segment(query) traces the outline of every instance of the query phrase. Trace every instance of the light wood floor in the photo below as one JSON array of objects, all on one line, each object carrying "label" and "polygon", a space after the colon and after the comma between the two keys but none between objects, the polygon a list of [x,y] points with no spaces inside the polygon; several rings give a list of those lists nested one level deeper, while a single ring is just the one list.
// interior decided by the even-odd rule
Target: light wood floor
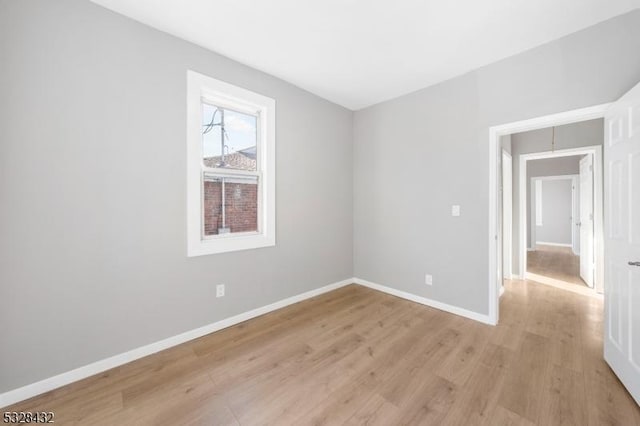
[{"label": "light wood floor", "polygon": [[56,412],[56,424],[109,425],[151,424],[156,425],[348,424],[545,425],[640,425],[640,410],[602,359],[602,301],[531,282],[508,281],[501,302],[501,323],[496,328],[364,288],[352,285],[210,335],[57,390],[4,410],[48,410]]},{"label": "light wood floor", "polygon": [[570,284],[574,284],[583,287],[588,288],[584,282],[580,277],[580,257],[575,255],[571,248],[541,245],[537,245],[536,250],[527,253],[527,271],[534,274],[549,277]]}]

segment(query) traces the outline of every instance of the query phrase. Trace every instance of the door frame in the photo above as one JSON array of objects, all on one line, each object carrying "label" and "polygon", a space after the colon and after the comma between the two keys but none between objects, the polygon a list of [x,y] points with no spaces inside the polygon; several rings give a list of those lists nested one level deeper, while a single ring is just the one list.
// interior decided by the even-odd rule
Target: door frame
[{"label": "door frame", "polygon": [[[579,174],[574,177],[572,184],[572,247],[572,251],[576,256],[580,256],[580,249],[579,245],[580,231],[576,223],[576,217],[580,215],[579,194],[580,196],[580,183]],[[604,220],[604,214],[603,217]]]},{"label": "door frame", "polygon": [[[604,205],[600,206],[595,203],[595,193],[598,188],[604,188],[604,182],[599,182],[595,174],[596,162],[596,157],[591,155],[590,159],[586,157],[580,160],[580,200],[579,213],[581,226],[579,230],[580,234],[580,252],[582,257],[580,257],[580,270],[579,275],[588,286],[601,293],[605,290],[598,286],[598,254],[596,237],[597,235],[595,218],[599,213],[603,215]],[[583,223],[583,212],[582,205],[584,201],[582,197],[584,188],[582,184],[583,162],[591,167],[590,174],[590,183],[592,190],[590,195],[592,204],[591,209],[591,230],[592,234],[591,238],[593,246],[590,253],[583,253],[582,248],[584,241],[582,237]],[[594,260],[593,268],[586,267],[590,270],[586,277],[590,279],[589,283],[583,276],[583,266],[587,266],[585,260],[587,254],[591,254]],[[604,235],[601,243],[604,244]],[[601,207],[601,211],[597,210]],[[604,269],[604,261],[602,266]],[[605,167],[603,162],[602,167]]]},{"label": "door frame", "polygon": [[[502,201],[502,245],[503,243],[502,252],[503,263],[502,265],[503,277],[507,279],[511,279],[513,275],[513,159],[511,154],[502,148]],[[510,167],[506,168],[510,171],[509,175],[510,179],[505,181],[505,162],[509,162]],[[505,213],[508,212],[509,222],[505,222]],[[505,191],[507,181],[510,189],[510,192]],[[501,293],[505,290],[502,284],[499,289]],[[510,230],[506,234],[505,230]],[[506,258],[507,262],[504,261]]]},{"label": "door frame", "polygon": [[[500,137],[505,135],[595,119],[604,117],[606,111],[612,103],[607,103],[589,107],[498,125],[489,127],[489,216],[488,250],[489,256],[488,281],[489,323],[496,325],[499,320],[499,294],[497,286],[498,278],[502,283],[503,277],[499,277],[499,247],[502,243],[498,241],[499,231],[502,226],[499,212],[500,206],[499,170],[501,151]],[[599,246],[599,250],[603,250],[602,242]]]},{"label": "door frame", "polygon": [[603,176],[602,145],[592,146],[527,154],[519,155],[519,186],[520,190],[519,199],[519,211],[520,225],[519,234],[520,238],[519,247],[519,279],[526,279],[527,251],[527,223],[526,198],[530,191],[527,191],[526,175],[527,171],[527,162],[532,160],[582,155],[592,155],[594,168],[593,166],[594,189],[593,193],[594,207],[594,253],[596,261],[594,268],[594,289],[601,294],[604,290],[604,258],[603,207]]}]

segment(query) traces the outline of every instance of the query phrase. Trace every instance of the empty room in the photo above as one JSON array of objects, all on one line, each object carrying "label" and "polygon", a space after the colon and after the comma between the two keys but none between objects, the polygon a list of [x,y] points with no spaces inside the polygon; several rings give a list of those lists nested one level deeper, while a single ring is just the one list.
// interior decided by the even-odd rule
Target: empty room
[{"label": "empty room", "polygon": [[302,1],[0,0],[0,415],[4,424],[51,423],[62,425],[640,425],[640,2],[636,0],[484,1]]}]

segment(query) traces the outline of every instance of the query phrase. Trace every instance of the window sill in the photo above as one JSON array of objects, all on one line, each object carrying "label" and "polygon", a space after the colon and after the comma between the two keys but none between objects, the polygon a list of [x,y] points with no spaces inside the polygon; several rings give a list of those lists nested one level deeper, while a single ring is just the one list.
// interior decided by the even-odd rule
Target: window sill
[{"label": "window sill", "polygon": [[213,254],[224,253],[245,250],[255,249],[275,246],[275,237],[262,234],[251,233],[249,234],[218,237],[201,240],[195,244],[189,246],[187,256],[192,257]]}]

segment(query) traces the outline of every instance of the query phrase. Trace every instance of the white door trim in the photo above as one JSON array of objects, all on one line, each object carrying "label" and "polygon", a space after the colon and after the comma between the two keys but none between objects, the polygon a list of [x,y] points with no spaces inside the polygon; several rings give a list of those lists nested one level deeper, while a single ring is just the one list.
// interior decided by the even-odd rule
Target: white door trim
[{"label": "white door trim", "polygon": [[[500,226],[498,210],[500,208],[499,197],[498,160],[501,155],[500,137],[509,134],[567,124],[599,118],[603,118],[606,111],[610,104],[603,104],[584,108],[510,123],[489,127],[489,229],[488,238],[489,260],[488,282],[489,308],[489,319],[492,324],[498,324],[499,314],[498,292],[496,286],[498,270],[498,230]],[[599,244],[599,251],[602,251],[602,244]]]},{"label": "white door trim", "polygon": [[[597,258],[596,225],[594,218],[598,213],[598,205],[595,198],[595,192],[597,188],[603,188],[603,182],[599,182],[594,172],[596,160],[593,155],[581,159],[580,164],[580,199],[581,205],[579,206],[580,238],[580,250],[581,254],[580,261],[580,276],[589,288],[599,289],[596,284],[597,276]],[[590,200],[591,206],[584,205],[589,211],[589,218],[583,218],[583,210],[582,206],[586,200]],[[583,183],[583,178],[588,174],[588,178]],[[585,190],[590,187],[591,191]],[[588,166],[589,170],[585,171]],[[604,235],[603,240],[604,245]]]},{"label": "white door trim", "polygon": [[[513,159],[510,153],[503,149],[502,152],[502,198],[503,202],[502,209],[503,226],[502,231],[502,238],[503,246],[502,251],[503,263],[502,268],[503,274],[503,278],[512,279],[513,273],[513,222]],[[505,181],[505,163],[509,162],[508,173],[509,181]],[[501,295],[504,291],[504,283],[500,282],[500,289]],[[508,216],[509,223],[503,220]],[[509,189],[508,193],[505,188]]]},{"label": "white door trim", "polygon": [[599,293],[603,293],[604,267],[604,250],[603,246],[604,240],[603,227],[603,175],[602,146],[593,146],[537,153],[519,155],[519,185],[520,189],[519,204],[520,229],[519,265],[520,279],[525,279],[526,275],[527,255],[527,243],[526,239],[527,231],[526,208],[527,184],[526,180],[527,162],[533,160],[580,155],[592,155],[594,163],[594,246],[596,262],[594,270],[594,287]]},{"label": "white door trim", "polygon": [[571,247],[574,254],[579,256],[580,251],[579,248],[579,230],[577,226],[577,218],[580,213],[580,207],[578,203],[579,197],[579,174],[572,179],[572,218],[571,222],[572,228],[572,245]]},{"label": "white door trim", "polygon": [[[533,180],[540,180],[544,181],[549,180],[549,181],[556,180],[571,180],[574,178],[580,176],[577,174],[568,174],[568,175],[546,176],[537,176],[530,178]],[[577,155],[581,155],[579,154],[574,154]],[[561,151],[557,151],[555,152],[559,152]]]}]

